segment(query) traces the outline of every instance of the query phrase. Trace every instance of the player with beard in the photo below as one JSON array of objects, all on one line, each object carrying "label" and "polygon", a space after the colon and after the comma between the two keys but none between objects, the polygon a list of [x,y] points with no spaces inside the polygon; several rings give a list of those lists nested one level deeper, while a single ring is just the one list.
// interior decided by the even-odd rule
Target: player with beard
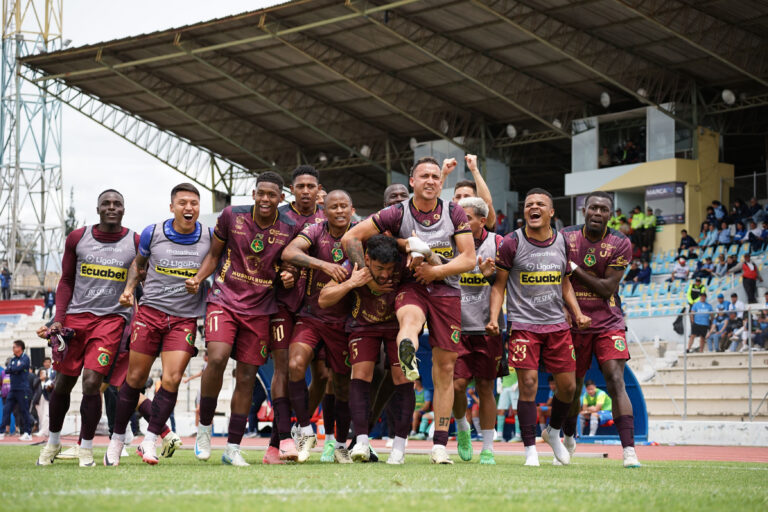
[{"label": "player with beard", "polygon": [[[274,364],[274,371],[271,386],[271,398],[275,416],[270,444],[264,456],[263,462],[269,464],[279,464],[281,460],[294,460],[297,456],[294,443],[291,439],[291,408],[288,396],[288,350],[298,313],[301,308],[305,293],[307,281],[307,269],[297,269],[284,263],[283,268],[294,272],[297,276],[294,286],[289,289],[278,285],[277,291],[278,311],[270,320],[270,349]],[[292,219],[300,230],[325,220],[324,210],[318,201],[322,188],[319,182],[319,173],[313,166],[302,165],[293,170],[290,189],[295,198],[293,202],[278,207],[280,214]],[[329,374],[322,360],[314,360],[312,366],[312,381],[310,385],[310,404],[316,408],[325,392]],[[323,411],[333,429],[333,394],[323,400]]]},{"label": "player with beard", "polygon": [[192,296],[186,292],[185,281],[196,274],[211,245],[210,231],[197,222],[200,206],[199,190],[191,183],[182,183],[172,188],[170,209],[174,217],[157,224],[150,225],[142,232],[138,252],[129,271],[126,286],[119,300],[122,305],[133,308],[134,293],[142,274],[146,276],[137,312],[133,318],[128,373],[119,393],[113,435],[104,458],[104,466],[118,465],[125,439],[125,430],[131,415],[135,409],[157,355],[160,354],[162,365],[162,383],[153,400],[151,417],[144,440],[138,448],[144,462],[153,465],[158,463],[155,444],[176,404],[179,384],[191,357],[197,352],[194,345],[197,329],[197,318],[204,313],[204,294],[202,289]]},{"label": "player with beard", "polygon": [[[361,268],[365,265],[362,243],[378,233],[389,232],[398,237],[399,249],[408,254],[408,265],[411,271],[396,298],[396,307],[399,329],[397,337],[399,363],[407,378],[412,381],[419,377],[415,354],[418,344],[418,336],[425,322],[428,326],[432,351],[435,392],[434,406],[436,425],[431,459],[433,463],[452,464],[446,450],[453,398],[453,373],[457,357],[467,351],[460,339],[461,323],[461,307],[458,275],[473,268],[475,263],[474,245],[464,211],[453,203],[445,203],[439,197],[441,186],[441,167],[433,157],[425,157],[417,161],[411,169],[409,181],[414,193],[412,199],[386,208],[350,230],[344,237],[343,241],[351,262]],[[431,265],[423,259],[433,252],[439,253],[446,263],[439,265]]]},{"label": "player with beard", "polygon": [[[592,319],[591,327],[581,330],[571,330],[577,359],[576,378],[576,389],[581,390],[586,373],[592,363],[592,354],[596,356],[607,385],[607,391],[612,400],[614,421],[619,434],[623,450],[624,467],[640,467],[634,447],[634,426],[633,409],[624,385],[624,368],[629,355],[626,339],[625,326],[618,289],[625,270],[632,257],[632,248],[629,239],[621,233],[607,227],[613,207],[612,197],[606,193],[597,191],[587,196],[583,212],[585,221],[583,225],[569,227],[563,230],[568,252],[571,280],[581,310]],[[580,396],[574,396],[571,412],[563,427],[564,443],[572,455],[576,447],[575,436],[580,406]]]},{"label": "player with beard", "polygon": [[[268,356],[270,315],[278,312],[274,284],[278,277],[278,267],[282,251],[298,232],[299,226],[287,216],[278,212],[278,204],[283,198],[283,180],[278,174],[269,171],[259,174],[253,194],[254,205],[228,206],[223,210],[216,223],[210,249],[195,276],[186,280],[186,288],[189,294],[197,294],[202,282],[216,270],[213,287],[209,293],[205,326],[205,336],[209,362],[201,377],[200,420],[194,452],[199,461],[210,459],[212,423],[225,369],[230,356],[237,361],[227,444],[222,460],[225,465],[248,466],[240,451],[240,445],[245,429],[258,367],[265,364]],[[281,272],[281,279],[292,279],[287,272]]]},{"label": "player with beard", "polygon": [[526,193],[524,204],[525,226],[507,235],[499,248],[496,260],[497,276],[491,291],[490,318],[487,328],[488,334],[495,335],[499,333],[498,319],[506,287],[509,352],[509,364],[516,369],[520,392],[518,412],[526,455],[525,466],[539,466],[535,443],[535,433],[537,414],[535,400],[538,387],[538,371],[540,362],[554,376],[556,388],[549,425],[547,429],[548,441],[557,459],[563,464],[570,464],[570,454],[561,442],[559,434],[575,393],[575,355],[564,307],[565,302],[578,328],[587,328],[592,320],[581,312],[568,276],[566,246],[563,236],[551,228],[550,221],[554,213],[552,197],[546,190],[535,188]]},{"label": "player with beard", "polygon": [[350,197],[344,190],[335,190],[328,193],[325,199],[327,221],[306,227],[286,248],[283,254],[283,260],[297,267],[310,269],[305,300],[290,343],[289,354],[289,397],[301,430],[297,444],[299,462],[305,462],[309,457],[310,451],[316,444],[316,436],[310,424],[311,412],[305,376],[310,362],[315,359],[320,348],[324,347],[328,365],[332,371],[335,402],[336,445],[334,451],[334,461],[341,463],[352,463],[345,445],[351,420],[348,399],[349,388],[348,341],[345,329],[345,324],[349,308],[349,301],[342,301],[329,308],[321,308],[318,304],[319,292],[332,280],[343,281],[348,275],[341,265],[346,258],[341,245],[341,238],[349,228],[354,211]]},{"label": "player with beard", "polygon": [[459,201],[467,216],[474,240],[477,262],[473,271],[462,274],[460,281],[461,290],[462,340],[471,352],[460,356],[455,365],[454,378],[454,399],[453,412],[456,424],[458,451],[462,460],[468,461],[473,457],[469,423],[466,417],[468,403],[466,390],[470,381],[474,378],[479,402],[480,424],[483,444],[480,459],[480,464],[495,464],[493,453],[496,417],[496,403],[494,395],[495,380],[500,372],[503,356],[502,335],[486,335],[485,327],[489,320],[491,284],[495,278],[494,260],[502,237],[488,232],[485,228],[489,207],[480,197],[465,197]]},{"label": "player with beard", "polygon": [[136,254],[139,238],[137,234],[121,225],[125,210],[123,195],[110,188],[99,195],[97,205],[99,224],[78,229],[67,235],[62,263],[62,276],[56,291],[56,314],[50,328],[44,326],[37,330],[38,337],[47,338],[68,329],[74,330],[74,336],[69,340],[63,359],[53,364],[58,374],[50,397],[49,412],[49,439],[41,450],[37,465],[50,465],[61,449],[60,434],[70,403],[70,393],[82,371],[81,441],[78,453],[80,467],[90,467],[95,465],[92,446],[94,434],[102,413],[101,385],[117,355],[126,321],[132,312],[117,302],[117,298],[123,290],[129,267]]}]

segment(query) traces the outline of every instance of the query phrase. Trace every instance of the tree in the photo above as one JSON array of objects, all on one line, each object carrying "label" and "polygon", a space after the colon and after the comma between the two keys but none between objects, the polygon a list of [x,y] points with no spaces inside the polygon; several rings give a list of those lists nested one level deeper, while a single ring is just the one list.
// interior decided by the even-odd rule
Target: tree
[{"label": "tree", "polygon": [[72,186],[70,193],[70,205],[66,212],[65,227],[65,236],[69,235],[73,231],[78,228],[77,224],[76,213],[73,202],[74,202],[74,191]]}]

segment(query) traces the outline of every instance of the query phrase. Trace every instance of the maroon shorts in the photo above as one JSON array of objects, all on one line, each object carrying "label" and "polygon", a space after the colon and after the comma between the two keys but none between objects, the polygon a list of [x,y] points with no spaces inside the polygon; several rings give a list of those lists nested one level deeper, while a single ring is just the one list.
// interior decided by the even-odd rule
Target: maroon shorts
[{"label": "maroon shorts", "polygon": [[157,356],[162,352],[183,351],[195,356],[195,342],[197,326],[197,318],[190,318],[174,316],[146,305],[140,305],[132,323],[132,332],[130,340],[130,350],[150,356]]},{"label": "maroon shorts", "polygon": [[574,349],[569,328],[559,331],[544,333],[538,333],[527,331],[513,330],[509,331],[509,365],[517,369],[523,369],[538,370],[541,359],[547,372],[554,374],[559,373],[575,372],[576,366]]},{"label": "maroon shorts", "polygon": [[297,316],[282,305],[278,305],[278,313],[273,314],[270,318],[270,334],[269,351],[288,349],[292,336]]},{"label": "maroon shorts", "polygon": [[463,355],[469,352],[463,344],[461,338],[461,301],[460,296],[430,296],[426,287],[417,283],[407,283],[401,287],[395,301],[395,309],[397,310],[404,306],[411,305],[419,307],[425,315],[429,332],[429,341],[432,348],[438,348]]},{"label": "maroon shorts", "polygon": [[111,365],[118,353],[126,321],[124,317],[116,314],[102,316],[98,316],[91,313],[78,313],[67,315],[64,320],[63,327],[73,328],[75,335],[69,342],[66,356],[64,360],[53,365],[56,371],[69,376],[79,376],[83,368],[89,369],[106,376],[109,372]]},{"label": "maroon shorts", "polygon": [[256,366],[261,366],[267,363],[269,338],[269,315],[243,315],[235,313],[216,303],[209,303],[207,307],[205,329],[206,345],[211,342],[221,342],[233,346],[231,356],[236,361]]},{"label": "maroon shorts", "polygon": [[300,317],[296,322],[291,343],[302,343],[311,347],[317,355],[321,347],[325,347],[326,364],[336,373],[346,375],[350,373],[351,369],[348,346],[348,336],[345,330],[345,322],[334,323],[324,322],[310,317]]},{"label": "maroon shorts", "polygon": [[387,357],[392,365],[392,362],[399,363],[396,339],[397,335],[397,330],[387,329],[367,329],[363,331],[354,332],[349,335],[349,345],[350,361],[352,365],[363,362],[377,362],[380,358],[382,344],[385,348]]},{"label": "maroon shorts", "polygon": [[105,380],[109,384],[119,388],[125,381],[129,366],[129,358],[130,352],[126,351],[118,354]]},{"label": "maroon shorts", "polygon": [[594,353],[600,365],[609,360],[629,360],[630,357],[626,341],[626,335],[624,330],[611,330],[606,332],[587,332],[571,331],[572,338],[576,353],[576,374],[577,378],[583,378],[591,365],[593,352]]},{"label": "maroon shorts", "polygon": [[456,362],[454,372],[454,379],[467,379],[478,378],[490,380],[494,380],[497,376],[503,354],[502,340],[501,335],[496,336],[478,335],[462,335],[462,343],[471,351],[468,353],[459,357]]}]

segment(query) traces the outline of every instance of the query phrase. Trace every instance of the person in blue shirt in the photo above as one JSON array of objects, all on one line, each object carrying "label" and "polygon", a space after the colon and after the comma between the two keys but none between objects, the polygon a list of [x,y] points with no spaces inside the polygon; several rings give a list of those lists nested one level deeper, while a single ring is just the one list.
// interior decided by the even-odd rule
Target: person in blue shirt
[{"label": "person in blue shirt", "polygon": [[5,266],[0,272],[0,288],[2,295],[2,300],[10,300],[10,294],[11,274],[9,270]]},{"label": "person in blue shirt", "polygon": [[725,209],[720,201],[716,200],[712,202],[712,207],[714,208],[714,212],[715,216],[718,221],[722,220],[726,215],[726,213]]},{"label": "person in blue shirt", "polygon": [[740,221],[736,223],[736,227],[735,232],[732,238],[732,242],[737,244],[747,240],[745,239],[747,235],[747,231],[745,226],[743,222]]},{"label": "person in blue shirt", "polygon": [[45,293],[44,298],[44,310],[42,316],[44,318],[46,318],[46,312],[48,312],[48,318],[51,318],[53,315],[53,309],[55,305],[55,292],[50,288],[48,288]]},{"label": "person in blue shirt", "polygon": [[30,367],[30,358],[24,353],[25,345],[22,340],[15,340],[13,344],[13,357],[4,372],[10,375],[11,383],[11,388],[4,405],[2,419],[0,423],[0,440],[4,438],[5,427],[10,423],[10,415],[17,407],[21,414],[22,425],[20,429],[23,433],[19,440],[26,441],[32,440],[31,431],[33,421],[30,412],[30,406],[29,401],[31,392],[28,375]]},{"label": "person in blue shirt", "polygon": [[706,338],[707,348],[709,352],[715,352],[719,351],[720,341],[725,334],[728,326],[728,317],[727,312],[730,307],[730,302],[725,302],[723,294],[718,294],[718,302],[714,308],[717,314],[713,320],[709,331]]},{"label": "person in blue shirt", "polygon": [[698,301],[691,306],[692,321],[691,322],[691,332],[688,343],[687,352],[693,352],[692,347],[695,338],[697,337],[701,340],[697,352],[703,352],[704,348],[705,340],[709,332],[712,317],[711,313],[714,312],[714,308],[707,301],[707,293],[700,293]]},{"label": "person in blue shirt", "polygon": [[719,233],[714,224],[711,224],[705,238],[699,245],[703,247],[714,246],[717,244],[718,236]]}]

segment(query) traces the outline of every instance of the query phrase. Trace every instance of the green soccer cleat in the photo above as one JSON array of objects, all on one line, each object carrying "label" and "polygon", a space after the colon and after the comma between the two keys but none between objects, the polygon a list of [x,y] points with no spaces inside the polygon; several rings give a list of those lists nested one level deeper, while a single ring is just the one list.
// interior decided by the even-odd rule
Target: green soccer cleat
[{"label": "green soccer cleat", "polygon": [[326,463],[332,463],[335,461],[334,456],[335,445],[335,441],[330,442],[325,442],[324,445],[322,454],[319,462]]},{"label": "green soccer cleat", "polygon": [[471,431],[458,431],[457,434],[458,454],[463,461],[470,461],[472,457],[473,453],[473,449],[471,441]]},{"label": "green soccer cleat", "polygon": [[481,451],[480,456],[480,464],[496,465],[496,464],[493,452],[490,450],[486,449]]}]

